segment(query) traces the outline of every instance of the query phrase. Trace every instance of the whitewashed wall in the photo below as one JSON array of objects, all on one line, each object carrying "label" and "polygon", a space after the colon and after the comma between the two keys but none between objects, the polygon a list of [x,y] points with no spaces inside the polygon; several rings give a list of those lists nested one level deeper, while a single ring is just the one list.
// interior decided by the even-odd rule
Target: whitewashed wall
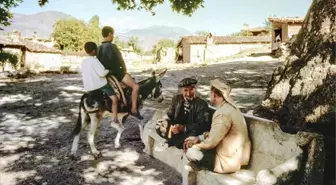
[{"label": "whitewashed wall", "polygon": [[86,56],[67,55],[62,55],[61,60],[61,65],[63,68],[67,68],[71,71],[72,71],[76,72],[75,71],[79,72],[80,70],[80,66],[82,61]]},{"label": "whitewashed wall", "polygon": [[[237,54],[242,51],[247,49],[258,48],[262,47],[269,44],[223,44],[219,45],[209,45],[205,53],[205,60],[211,60],[229,56]],[[191,59],[191,63],[199,63],[203,61],[203,58],[205,45],[200,44],[198,45],[191,45],[190,54]]]},{"label": "whitewashed wall", "polygon": [[61,65],[61,54],[55,53],[38,53],[26,51],[25,67],[31,70],[35,70],[40,72],[47,71],[60,71]]}]

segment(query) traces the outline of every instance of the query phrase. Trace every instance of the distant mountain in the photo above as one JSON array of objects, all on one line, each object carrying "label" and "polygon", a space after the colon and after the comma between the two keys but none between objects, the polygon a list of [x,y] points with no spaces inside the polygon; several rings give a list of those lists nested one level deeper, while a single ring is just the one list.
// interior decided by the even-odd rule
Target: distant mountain
[{"label": "distant mountain", "polygon": [[171,39],[176,41],[182,36],[189,35],[193,34],[191,32],[183,28],[177,27],[165,26],[155,25],[157,26],[152,26],[144,28],[134,29],[122,34],[122,36],[126,36],[128,37],[135,36],[139,38],[140,46],[144,49],[151,49],[153,45],[157,43],[159,40],[164,39]]},{"label": "distant mountain", "polygon": [[[20,31],[22,36],[28,37],[33,35],[34,32],[37,32],[38,37],[49,37],[53,31],[53,25],[59,20],[65,18],[75,18],[70,15],[65,14],[61,12],[50,11],[43,12],[29,15],[19,14],[14,14],[11,26],[7,27],[4,27],[4,31],[0,31],[0,34],[6,32],[10,32],[14,30]],[[152,46],[162,39],[171,39],[177,41],[181,36],[193,34],[187,30],[183,28],[177,27],[163,26],[157,25],[155,26],[149,26],[151,27],[133,29],[122,32],[117,32],[116,35],[122,40],[127,41],[130,37],[135,36],[139,38],[139,43],[142,48],[147,50],[152,48]]]},{"label": "distant mountain", "polygon": [[16,30],[20,31],[22,36],[32,36],[35,31],[39,37],[50,37],[50,36],[53,31],[53,26],[56,22],[57,21],[64,18],[74,18],[70,15],[68,15],[61,12],[53,11],[45,11],[47,12],[43,12],[29,15],[19,14],[14,14],[12,21],[11,26],[8,27],[4,27],[4,31],[1,32],[10,32],[14,30]]}]

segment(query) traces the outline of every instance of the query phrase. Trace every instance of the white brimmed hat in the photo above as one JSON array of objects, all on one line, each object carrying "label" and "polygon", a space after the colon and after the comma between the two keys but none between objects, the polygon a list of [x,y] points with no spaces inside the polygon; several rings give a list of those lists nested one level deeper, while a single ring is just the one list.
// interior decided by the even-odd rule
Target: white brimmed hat
[{"label": "white brimmed hat", "polygon": [[238,109],[238,107],[235,103],[233,99],[231,98],[230,93],[232,89],[229,85],[223,82],[218,79],[214,79],[213,81],[212,79],[210,83],[211,85],[212,86],[220,91],[221,91],[222,94],[226,102],[227,102],[235,108]]}]

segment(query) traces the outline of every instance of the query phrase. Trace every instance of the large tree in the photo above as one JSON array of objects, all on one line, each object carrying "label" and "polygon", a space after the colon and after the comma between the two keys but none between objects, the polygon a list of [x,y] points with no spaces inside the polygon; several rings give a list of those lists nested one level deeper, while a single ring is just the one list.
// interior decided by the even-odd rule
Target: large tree
[{"label": "large tree", "polygon": [[330,127],[334,127],[335,111],[335,77],[336,73],[335,48],[336,33],[335,24],[335,0],[314,0],[304,21],[303,25],[296,38],[290,46],[290,53],[287,59],[282,66],[275,70],[269,84],[265,99],[262,103],[259,113],[267,117],[279,120],[283,128],[302,130],[316,130],[328,132]]},{"label": "large tree", "polygon": [[17,6],[21,3],[22,3],[22,0],[1,0],[0,5],[0,29],[1,31],[1,26],[6,26],[10,25],[10,21],[13,15],[10,11],[10,9]]},{"label": "large tree", "polygon": [[71,51],[78,51],[83,50],[84,42],[88,41],[89,37],[88,30],[84,21],[82,21],[75,19],[62,19],[58,21],[57,21],[54,26],[54,30],[52,34],[53,39],[54,38],[58,45],[59,49]]},{"label": "large tree", "polygon": [[[150,12],[155,16],[155,12],[153,12],[153,8],[159,5],[164,3],[164,0],[142,0],[138,1],[134,0],[112,0],[112,3],[118,5],[117,9],[120,10],[130,10],[134,9],[143,10]],[[204,0],[194,0],[190,1],[180,0],[169,0],[171,5],[172,10],[185,15],[190,16],[198,9],[203,6]],[[10,20],[12,17],[12,13],[10,12],[10,8],[18,6],[23,0],[1,0],[0,3],[0,25],[6,26],[10,25]],[[37,1],[40,6],[44,6],[50,0],[37,0]]]},{"label": "large tree", "polygon": [[[256,113],[260,116],[277,120],[284,131],[289,132],[305,131],[318,132],[322,133],[325,137],[326,150],[327,150],[325,174],[334,181],[335,165],[335,134],[336,78],[336,65],[335,53],[336,37],[335,14],[336,5],[335,0],[313,0],[312,4],[306,16],[302,27],[292,44],[289,45],[290,54],[282,66],[275,70],[269,84],[265,99]],[[327,180],[324,184],[328,184]]]},{"label": "large tree", "polygon": [[88,35],[88,40],[92,41],[98,44],[99,43],[102,41],[102,38],[100,24],[100,20],[99,16],[96,15],[92,17],[87,26]]}]

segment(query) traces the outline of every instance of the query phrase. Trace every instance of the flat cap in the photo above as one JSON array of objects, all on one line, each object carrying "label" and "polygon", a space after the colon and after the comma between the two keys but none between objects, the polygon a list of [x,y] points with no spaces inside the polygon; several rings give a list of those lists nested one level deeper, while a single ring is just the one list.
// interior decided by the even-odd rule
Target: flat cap
[{"label": "flat cap", "polygon": [[197,84],[197,80],[192,78],[186,78],[182,80],[178,83],[178,87],[183,87],[196,85]]}]

